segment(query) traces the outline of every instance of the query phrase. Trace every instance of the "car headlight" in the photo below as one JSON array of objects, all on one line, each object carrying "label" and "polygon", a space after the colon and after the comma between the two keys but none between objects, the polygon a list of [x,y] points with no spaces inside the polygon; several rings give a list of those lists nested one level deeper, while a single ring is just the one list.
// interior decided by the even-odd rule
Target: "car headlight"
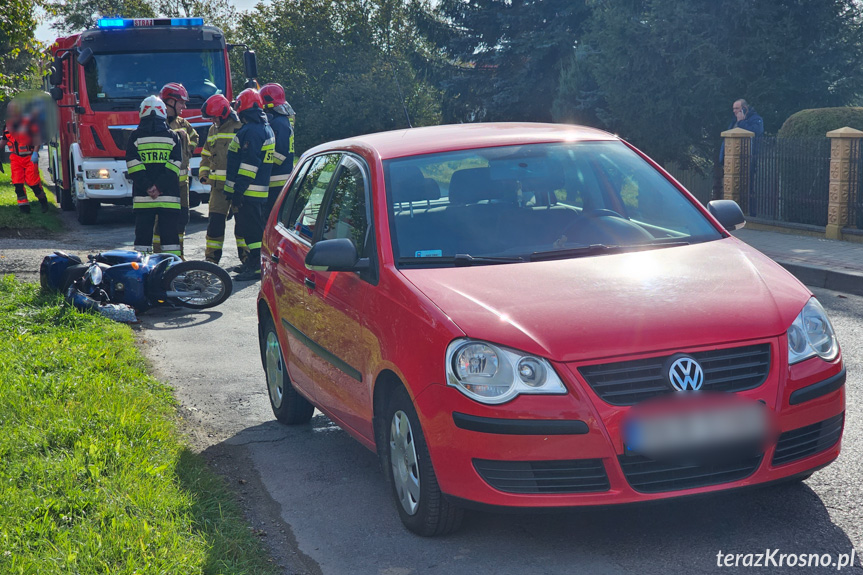
[{"label": "car headlight", "polygon": [[86,170],[86,175],[87,179],[109,179],[110,177],[109,170],[104,168],[96,170]]},{"label": "car headlight", "polygon": [[87,272],[89,280],[92,286],[97,286],[101,284],[103,279],[103,273],[101,269],[98,265],[92,265]]},{"label": "car headlight", "polygon": [[788,342],[789,364],[794,364],[809,358],[817,356],[826,361],[831,361],[836,358],[839,351],[838,342],[831,324],[824,310],[818,301],[813,297],[808,302],[787,331]]},{"label": "car headlight", "polygon": [[481,341],[460,339],[452,342],[447,348],[446,361],[446,369],[448,385],[453,386],[470,398],[485,404],[499,404],[507,402],[520,394],[566,394],[566,388],[547,360],[534,356]]}]

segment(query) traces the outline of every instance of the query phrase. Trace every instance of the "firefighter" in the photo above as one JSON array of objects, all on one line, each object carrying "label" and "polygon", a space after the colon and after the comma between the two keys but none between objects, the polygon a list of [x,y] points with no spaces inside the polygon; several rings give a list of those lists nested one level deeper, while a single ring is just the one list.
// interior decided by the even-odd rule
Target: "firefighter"
[{"label": "firefighter", "polygon": [[[188,93],[183,84],[172,82],[165,85],[161,90],[159,96],[165,104],[168,116],[167,121],[170,129],[174,130],[181,139],[183,156],[180,174],[180,187],[181,209],[179,234],[182,253],[185,229],[189,220],[189,191],[188,168],[190,159],[198,145],[199,139],[198,133],[187,120],[181,117],[181,113],[186,107],[189,97]],[[154,231],[154,251],[161,251],[158,219]]]},{"label": "firefighter", "polygon": [[[228,148],[236,132],[243,126],[236,112],[232,109],[229,101],[222,95],[213,95],[206,101],[202,110],[202,117],[209,119],[213,122],[202,150],[199,177],[201,183],[210,185],[209,211],[205,254],[206,260],[218,264],[222,256],[227,216],[231,208],[224,194]],[[246,261],[249,252],[238,226],[234,226],[238,253],[241,263]]]},{"label": "firefighter", "polygon": [[270,186],[265,218],[268,217],[282,189],[289,178],[294,165],[292,119],[294,112],[286,99],[283,87],[277,83],[269,83],[264,86],[260,92],[265,108],[268,120],[275,136],[274,162],[270,180]]},{"label": "firefighter", "polygon": [[243,125],[236,134],[228,148],[226,179],[224,190],[226,199],[239,209],[237,219],[250,252],[240,272],[235,278],[240,281],[252,281],[260,278],[261,258],[260,254],[265,220],[264,213],[267,203],[275,143],[274,135],[263,110],[263,100],[255,89],[244,89],[236,99],[236,110]]},{"label": "firefighter", "polygon": [[17,198],[17,204],[21,212],[30,214],[30,207],[26,192],[25,185],[30,187],[40,204],[42,213],[47,212],[49,208],[47,198],[41,184],[41,178],[38,166],[38,150],[41,145],[41,139],[38,126],[31,118],[21,112],[19,102],[11,101],[7,109],[7,121],[0,139],[0,149],[8,145],[10,150],[11,181],[14,187]]},{"label": "firefighter", "polygon": [[144,252],[152,251],[154,223],[158,215],[162,241],[162,251],[180,256],[181,252],[179,233],[181,216],[180,173],[182,162],[182,143],[180,137],[168,127],[166,106],[158,96],[149,96],[142,101],[139,114],[140,120],[139,126],[130,136],[126,151],[127,171],[133,182],[133,209],[135,216],[135,249]]}]

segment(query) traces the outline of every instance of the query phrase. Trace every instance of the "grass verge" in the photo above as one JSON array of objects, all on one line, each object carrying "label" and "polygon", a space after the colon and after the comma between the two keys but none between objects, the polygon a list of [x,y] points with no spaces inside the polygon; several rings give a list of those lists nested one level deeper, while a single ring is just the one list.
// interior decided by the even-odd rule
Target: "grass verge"
[{"label": "grass verge", "polygon": [[63,306],[60,296],[41,294],[36,284],[21,283],[8,275],[0,278],[0,463],[0,574],[190,574],[194,573],[269,574],[277,571],[250,530],[223,480],[209,471],[202,459],[185,448],[175,427],[175,405],[169,387],[148,376],[130,327]]},{"label": "grass verge", "polygon": [[31,203],[31,214],[23,214],[17,206],[17,198],[9,176],[10,165],[4,164],[5,173],[0,173],[0,230],[7,228],[11,230],[37,229],[54,232],[59,231],[64,227],[59,217],[59,209],[55,203],[54,193],[46,189],[46,196],[51,207],[48,213],[42,213],[38,202],[29,187],[25,187],[29,199]]}]

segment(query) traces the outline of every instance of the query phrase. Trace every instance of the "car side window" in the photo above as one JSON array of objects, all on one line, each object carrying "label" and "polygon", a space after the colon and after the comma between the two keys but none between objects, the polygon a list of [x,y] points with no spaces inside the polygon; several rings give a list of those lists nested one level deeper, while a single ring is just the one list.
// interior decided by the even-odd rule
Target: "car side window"
[{"label": "car side window", "polygon": [[295,199],[297,195],[297,191],[301,186],[310,166],[315,160],[313,159],[305,162],[300,166],[298,174],[293,180],[284,200],[281,205],[278,217],[278,222],[284,226],[289,227],[287,222],[289,218]]},{"label": "car side window", "polygon": [[338,175],[324,219],[324,228],[321,239],[349,238],[353,241],[359,254],[363,254],[365,246],[368,227],[367,205],[366,201],[367,191],[366,179],[362,168],[358,161],[349,156],[345,156],[342,163],[342,167]]},{"label": "car side window", "polygon": [[311,242],[314,235],[316,222],[324,196],[341,158],[341,154],[331,154],[317,157],[312,162],[306,175],[296,193],[289,216],[283,223],[290,232],[307,241]]}]

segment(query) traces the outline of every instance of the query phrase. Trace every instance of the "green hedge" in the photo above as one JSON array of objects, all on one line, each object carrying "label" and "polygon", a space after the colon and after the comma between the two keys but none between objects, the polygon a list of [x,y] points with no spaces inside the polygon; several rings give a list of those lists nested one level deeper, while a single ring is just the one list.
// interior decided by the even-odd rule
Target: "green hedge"
[{"label": "green hedge", "polygon": [[784,123],[777,134],[779,138],[797,138],[824,137],[828,131],[848,126],[863,131],[863,107],[835,107],[831,108],[808,109],[800,111],[790,116]]}]

